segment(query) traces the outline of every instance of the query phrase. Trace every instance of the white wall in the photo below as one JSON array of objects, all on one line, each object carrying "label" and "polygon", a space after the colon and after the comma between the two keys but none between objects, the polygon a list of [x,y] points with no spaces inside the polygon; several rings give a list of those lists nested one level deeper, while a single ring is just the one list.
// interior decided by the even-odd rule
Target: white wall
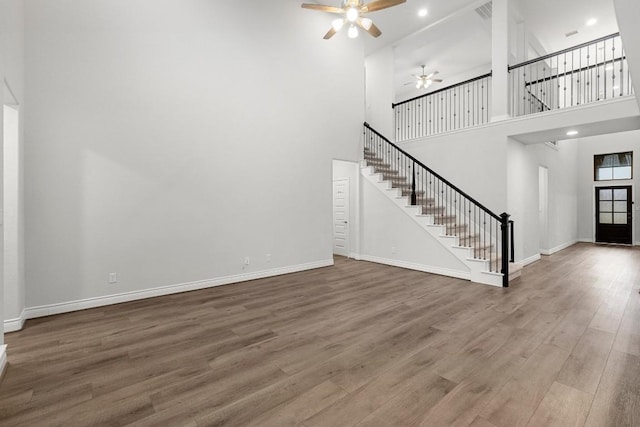
[{"label": "white wall", "polygon": [[390,264],[410,266],[419,270],[437,272],[445,272],[456,274],[469,275],[469,269],[437,241],[423,228],[400,209],[384,194],[367,180],[362,178],[361,183],[363,216],[361,220],[362,236],[362,245],[361,256],[365,259],[369,259]]},{"label": "white wall", "polygon": [[514,238],[515,260],[522,261],[539,254],[538,192],[538,166],[534,157],[526,145],[509,138],[506,163],[507,175],[508,207],[507,212],[511,215],[510,219],[514,221]]},{"label": "white wall", "polygon": [[[585,107],[568,113],[564,112],[514,119],[456,132],[400,143],[403,148],[467,193],[496,213],[508,212],[515,223],[515,260],[529,262],[539,256],[541,250],[551,253],[573,243],[578,239],[577,220],[577,144],[573,141],[559,141],[560,150],[556,151],[542,143],[548,132],[558,132],[564,119],[570,123],[587,119],[594,114],[594,107]],[[538,168],[541,164],[549,168],[549,229],[548,248],[540,248],[538,206]],[[624,108],[617,111],[620,105],[611,103],[608,107],[614,109],[610,119],[615,120],[615,115],[631,114]],[[527,132],[526,137],[528,141],[540,140],[540,142],[523,144],[510,135],[521,136],[523,131]],[[600,127],[594,126],[588,131],[597,132],[607,128],[606,124]],[[584,115],[585,119],[580,119],[580,111]],[[601,106],[603,112],[608,106]]]},{"label": "white wall", "polygon": [[[0,106],[4,106],[5,101],[4,84],[6,64],[7,60],[5,60],[8,41],[7,38],[6,19],[4,18],[6,14],[6,4],[0,1],[0,77],[2,88],[0,91]],[[0,336],[0,373],[1,375],[6,363],[6,353],[4,347],[4,328]],[[4,319],[4,305],[6,299],[4,293],[4,280],[3,273],[0,277],[0,319]],[[2,115],[0,122],[0,148],[4,143],[4,118]],[[0,253],[3,253],[3,239],[0,239]],[[0,273],[4,270],[3,258],[0,262]],[[5,236],[3,230],[0,236]],[[0,172],[0,177],[3,175]]]},{"label": "white wall", "polygon": [[[569,246],[577,241],[577,224],[578,220],[577,203],[577,140],[558,141],[558,150],[541,143],[526,145],[510,138],[507,166],[508,172],[508,188],[509,212],[515,222],[515,260],[528,262],[536,259],[540,253],[550,254]],[[548,173],[548,189],[547,198],[548,217],[546,238],[541,239],[540,233],[545,232],[539,221],[539,166],[547,167]],[[546,241],[548,247],[540,247],[540,240]]]},{"label": "white wall", "polygon": [[[640,15],[640,3],[636,0],[613,0],[618,24],[625,52],[629,66],[636,95],[640,92],[640,88],[638,84],[640,81],[640,27],[637,20]],[[640,97],[636,97],[638,104],[640,107]]]},{"label": "white wall", "polygon": [[492,0],[492,16],[491,20],[492,30],[492,71],[490,105],[491,119],[493,121],[509,118],[509,75],[507,69],[509,64],[510,40],[509,23],[510,25],[509,0]]},{"label": "white wall", "polygon": [[[23,21],[23,0],[2,0],[0,4],[0,107],[11,105],[18,109],[20,115],[24,110],[24,97],[23,60],[24,56]],[[5,295],[4,270],[4,235],[7,224],[3,224],[0,228],[3,232],[0,241],[0,266],[0,319],[11,317],[20,312],[24,305],[24,283],[18,276],[7,290],[7,295]],[[17,243],[22,247],[23,242],[22,229],[12,229]],[[0,122],[0,141],[4,147],[4,116]],[[23,143],[24,129],[21,121],[18,130],[19,145]],[[22,212],[17,212],[20,217],[15,218],[17,222],[23,221]],[[16,259],[18,269],[22,268],[22,259]],[[4,343],[4,338],[0,335],[0,345]],[[0,200],[0,211],[5,210]],[[3,171],[0,171],[0,181],[3,175]],[[0,185],[0,195],[2,191],[3,185]],[[1,113],[4,114],[4,107]]]},{"label": "white wall", "polygon": [[421,139],[401,143],[400,146],[427,166],[491,210],[499,214],[507,209],[506,197],[507,186],[506,181],[507,174],[505,168],[506,160],[507,138],[502,127],[492,125]]},{"label": "white wall", "polygon": [[392,105],[395,98],[393,82],[394,82],[394,52],[392,47],[387,47],[370,55],[365,58],[366,80],[366,111],[365,120],[379,132],[392,141],[395,139],[394,121]]},{"label": "white wall", "polygon": [[[580,240],[589,241],[595,241],[594,225],[595,221],[595,208],[594,201],[596,185],[604,186],[611,185],[633,185],[634,195],[634,215],[633,231],[635,244],[640,244],[640,234],[638,230],[640,226],[640,211],[638,202],[640,193],[640,131],[626,132],[580,139],[578,143],[578,202],[579,236]],[[593,178],[593,156],[597,154],[605,154],[628,151],[634,151],[633,180],[601,181],[595,182]]]},{"label": "white wall", "polygon": [[[323,41],[327,16],[303,10],[292,0],[244,3],[203,0],[69,1],[27,0],[26,5],[26,70],[28,131],[26,145],[27,307],[33,307],[183,283],[332,261],[332,158],[356,160],[363,117],[364,78],[362,46],[344,37]],[[106,283],[110,272],[117,272],[117,284]],[[242,266],[246,255],[252,260],[250,266]]]},{"label": "white wall", "polygon": [[439,135],[402,142],[400,146],[467,193],[498,214],[507,210],[507,138],[511,137],[526,144],[534,144],[552,140],[559,140],[565,137],[567,129],[575,127],[584,135],[606,134],[640,126],[640,119],[638,107],[633,97],[626,97],[615,100],[600,102],[562,110],[515,118]]},{"label": "white wall", "polygon": [[531,147],[537,151],[538,163],[548,169],[548,225],[547,248],[541,248],[545,254],[554,252],[576,242],[578,235],[577,193],[578,189],[577,173],[578,169],[577,156],[578,142],[574,140],[558,141],[558,151],[544,144],[537,144]]}]

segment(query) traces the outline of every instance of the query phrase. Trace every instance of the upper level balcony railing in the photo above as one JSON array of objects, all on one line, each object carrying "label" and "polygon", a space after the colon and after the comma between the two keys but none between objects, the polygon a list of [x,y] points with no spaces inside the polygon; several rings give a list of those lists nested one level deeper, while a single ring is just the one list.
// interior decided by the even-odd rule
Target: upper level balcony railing
[{"label": "upper level balcony railing", "polygon": [[490,119],[491,73],[484,75],[435,91],[393,105],[395,125],[395,141],[402,141],[456,130],[487,123]]},{"label": "upper level balcony railing", "polygon": [[[629,69],[620,36],[616,33],[596,40],[509,67],[510,115],[514,117],[581,105],[633,94],[633,88]],[[491,73],[398,103],[393,104],[395,125],[395,140],[399,142],[457,130],[488,123],[491,119],[491,104],[490,100],[492,80]]]},{"label": "upper level balcony railing", "polygon": [[571,107],[632,94],[633,90],[628,66],[619,34],[617,33],[596,40],[509,67],[511,102],[511,116],[519,116],[557,109]]}]

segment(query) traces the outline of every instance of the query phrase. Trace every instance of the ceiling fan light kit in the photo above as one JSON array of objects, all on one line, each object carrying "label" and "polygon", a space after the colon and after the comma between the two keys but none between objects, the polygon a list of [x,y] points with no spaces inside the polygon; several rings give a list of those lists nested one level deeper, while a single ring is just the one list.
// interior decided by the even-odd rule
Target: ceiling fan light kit
[{"label": "ceiling fan light kit", "polygon": [[429,87],[432,83],[432,81],[427,79],[428,80],[418,80],[416,84],[416,88],[419,89],[425,89]]},{"label": "ceiling fan light kit", "polygon": [[351,38],[356,38],[358,35],[358,29],[352,24],[351,24],[348,31],[348,37]]},{"label": "ceiling fan light kit", "polygon": [[358,10],[354,7],[351,7],[347,10],[346,15],[347,20],[353,23],[354,22],[358,19],[359,15],[359,14]]},{"label": "ceiling fan light kit", "polygon": [[349,22],[348,37],[355,38],[359,35],[358,26],[374,37],[379,37],[381,32],[371,19],[362,16],[367,13],[392,7],[406,2],[406,0],[376,0],[367,4],[362,0],[342,0],[342,7],[338,7],[316,4],[301,4],[302,8],[343,15],[343,18],[339,18],[332,21],[332,26],[325,35],[323,39],[329,39],[335,35],[343,27],[345,23]]},{"label": "ceiling fan light kit", "polygon": [[[416,89],[426,89],[431,86],[435,82],[442,82],[442,79],[435,79],[434,77],[439,71],[435,71],[427,75],[425,72],[426,65],[421,65],[422,69],[422,75],[413,75],[417,78],[415,85]],[[409,83],[405,83],[405,85],[412,83],[410,81]]]}]

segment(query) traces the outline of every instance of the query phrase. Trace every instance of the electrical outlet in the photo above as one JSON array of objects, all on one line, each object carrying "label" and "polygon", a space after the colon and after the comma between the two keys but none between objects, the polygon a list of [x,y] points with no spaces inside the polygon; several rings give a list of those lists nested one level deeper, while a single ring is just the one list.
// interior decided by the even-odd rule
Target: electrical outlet
[{"label": "electrical outlet", "polygon": [[108,278],[108,283],[112,284],[117,282],[117,273],[113,272],[115,273],[109,273]]},{"label": "electrical outlet", "polygon": [[396,254],[397,252],[397,248],[396,246],[392,246],[391,251],[392,254]]},{"label": "electrical outlet", "polygon": [[244,265],[246,265],[246,266],[250,265],[250,257],[246,256],[244,260]]},{"label": "electrical outlet", "polygon": [[266,254],[265,259],[266,257],[266,261],[267,263],[271,262],[271,254]]}]

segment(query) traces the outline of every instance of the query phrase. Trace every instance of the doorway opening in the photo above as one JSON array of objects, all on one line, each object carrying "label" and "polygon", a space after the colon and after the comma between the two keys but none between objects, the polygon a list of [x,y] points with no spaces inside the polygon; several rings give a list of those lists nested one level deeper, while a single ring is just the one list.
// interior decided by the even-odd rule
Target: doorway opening
[{"label": "doorway opening", "polygon": [[543,166],[539,166],[539,202],[538,206],[539,210],[539,242],[540,254],[549,255],[548,222],[548,168]]},{"label": "doorway opening", "polygon": [[20,329],[24,320],[24,287],[23,226],[22,149],[20,145],[19,130],[19,109],[17,105],[4,104],[3,109],[2,189],[2,204],[0,211],[3,252],[2,261],[2,271],[4,282],[4,313],[9,322],[5,322],[5,327],[9,326],[11,330]]},{"label": "doorway opening", "polygon": [[359,163],[334,159],[333,163],[332,230],[333,254],[336,255],[358,259],[359,247],[358,225],[359,211],[358,193],[359,181]]}]

